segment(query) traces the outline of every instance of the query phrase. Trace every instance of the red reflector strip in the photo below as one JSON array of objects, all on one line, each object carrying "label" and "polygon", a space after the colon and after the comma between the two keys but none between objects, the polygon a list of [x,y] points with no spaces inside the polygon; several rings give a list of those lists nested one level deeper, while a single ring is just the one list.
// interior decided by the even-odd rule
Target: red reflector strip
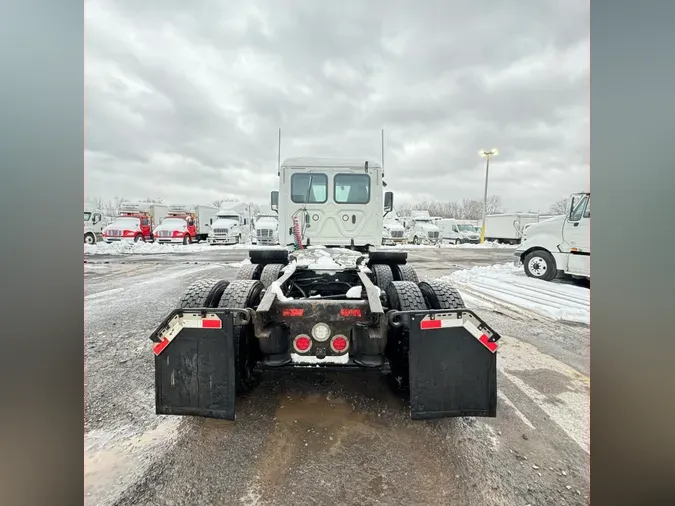
[{"label": "red reflector strip", "polygon": [[161,341],[153,346],[153,351],[156,356],[160,354],[168,345],[170,342],[169,338],[163,337]]},{"label": "red reflector strip", "polygon": [[218,329],[222,328],[222,323],[220,319],[206,319],[202,320],[202,328],[218,328]]},{"label": "red reflector strip", "polygon": [[285,309],[283,310],[282,311],[282,316],[287,317],[302,317],[304,313],[304,309]]},{"label": "red reflector strip", "polygon": [[488,337],[484,334],[482,334],[479,339],[479,340],[489,351],[494,352],[497,350],[498,346],[496,342],[490,342]]},{"label": "red reflector strip", "polygon": [[420,323],[420,327],[422,330],[429,329],[434,329],[441,328],[442,326],[442,321],[440,320],[434,319],[436,320],[422,320]]},{"label": "red reflector strip", "polygon": [[341,316],[346,317],[361,317],[362,313],[360,309],[356,308],[352,309],[345,308],[340,311]]}]

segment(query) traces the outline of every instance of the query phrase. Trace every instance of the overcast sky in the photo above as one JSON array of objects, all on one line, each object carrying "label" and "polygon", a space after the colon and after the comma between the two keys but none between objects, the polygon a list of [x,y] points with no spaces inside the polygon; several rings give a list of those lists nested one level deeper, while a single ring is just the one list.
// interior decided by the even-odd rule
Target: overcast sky
[{"label": "overcast sky", "polygon": [[589,3],[581,0],[512,0],[508,2],[433,0],[416,1],[388,0],[283,0],[232,2],[220,0],[87,0],[85,6],[86,38],[85,90],[86,108],[86,197],[163,197],[170,203],[207,203],[219,198],[232,197],[264,203],[276,185],[277,129],[282,128],[282,156],[328,156],[380,158],[380,129],[385,128],[385,178],[397,201],[482,199],[485,171],[478,149],[497,147],[501,153],[490,166],[489,193],[501,195],[509,210],[546,210],[551,202],[589,188]]}]

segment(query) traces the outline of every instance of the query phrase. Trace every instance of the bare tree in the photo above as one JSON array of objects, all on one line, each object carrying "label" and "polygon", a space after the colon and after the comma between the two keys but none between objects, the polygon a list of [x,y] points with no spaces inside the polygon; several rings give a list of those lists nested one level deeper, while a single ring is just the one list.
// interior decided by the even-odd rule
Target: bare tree
[{"label": "bare tree", "polygon": [[211,204],[212,206],[220,208],[222,205],[224,201],[224,199],[217,199],[211,202]]},{"label": "bare tree", "polygon": [[552,214],[561,215],[566,213],[567,208],[568,204],[568,199],[566,198],[555,202],[550,206],[549,211]]}]

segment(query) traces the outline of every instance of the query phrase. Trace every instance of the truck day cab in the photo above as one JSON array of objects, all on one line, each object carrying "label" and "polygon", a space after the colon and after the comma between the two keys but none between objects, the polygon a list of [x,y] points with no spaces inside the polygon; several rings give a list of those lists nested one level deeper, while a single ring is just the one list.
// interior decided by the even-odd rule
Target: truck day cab
[{"label": "truck day cab", "polygon": [[252,242],[259,245],[272,245],[279,244],[279,223],[277,214],[272,212],[271,212],[258,215],[254,225],[255,233]]},{"label": "truck day cab", "polygon": [[[279,213],[281,247],[250,249],[250,264],[242,266],[233,281],[215,278],[195,280],[180,301],[151,335],[155,357],[155,401],[157,414],[188,415],[235,420],[236,396],[252,388],[259,369],[303,369],[314,371],[327,367],[342,371],[371,369],[390,372],[401,393],[410,399],[410,415],[414,419],[466,416],[496,417],[497,401],[497,378],[496,357],[499,335],[464,305],[460,294],[450,284],[440,281],[420,281],[405,251],[376,251],[382,238],[383,213],[393,209],[393,193],[383,193],[382,167],[377,162],[361,160],[291,158],[279,165],[279,190],[271,193],[271,207]],[[333,260],[323,263],[312,256],[319,251]],[[345,255],[344,248],[353,249],[353,254]]]},{"label": "truck day cab", "polygon": [[550,281],[563,274],[590,280],[590,192],[573,194],[567,215],[555,216],[529,226],[523,231],[523,240],[514,253],[516,266],[523,265],[527,276],[534,278]]},{"label": "truck day cab", "polygon": [[432,219],[428,211],[412,211],[410,223],[406,234],[408,241],[416,245],[427,243],[435,244],[440,242],[440,230],[438,226],[434,224]]},{"label": "truck day cab", "polygon": [[217,212],[216,217],[211,226],[207,238],[209,245],[228,245],[244,243],[250,238],[250,225],[248,222],[248,211],[247,216],[243,216],[236,210],[222,209]]},{"label": "truck day cab", "polygon": [[84,244],[94,244],[102,239],[102,234],[105,223],[102,211],[92,207],[84,207]]},{"label": "truck day cab", "polygon": [[119,216],[102,231],[103,239],[108,243],[119,241],[129,241],[140,242],[153,241],[154,237],[152,232],[161,221],[167,214],[167,206],[159,204],[144,204],[146,203],[133,204],[129,203],[122,206]]},{"label": "truck day cab", "polygon": [[156,227],[153,233],[156,240],[161,243],[176,243],[189,244],[193,242],[198,242],[207,239],[210,226],[215,218],[218,209],[211,206],[197,206],[193,207],[185,206],[170,206],[167,217],[163,219],[159,226]]}]

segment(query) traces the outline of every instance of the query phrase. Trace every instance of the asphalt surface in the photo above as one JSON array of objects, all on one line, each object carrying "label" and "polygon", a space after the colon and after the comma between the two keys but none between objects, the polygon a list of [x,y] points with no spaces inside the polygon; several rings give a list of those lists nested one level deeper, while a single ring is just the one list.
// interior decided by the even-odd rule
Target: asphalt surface
[{"label": "asphalt surface", "polygon": [[[586,326],[527,320],[520,315],[476,309],[477,313],[502,335],[498,357],[498,417],[424,421],[411,421],[406,403],[391,392],[386,378],[379,373],[265,372],[255,390],[237,400],[237,422],[154,415],[154,361],[148,336],[174,306],[190,282],[203,277],[233,278],[246,252],[219,249],[191,254],[89,256],[85,264],[85,365],[86,371],[85,500],[87,505],[318,504],[503,505],[584,504],[589,503],[589,330]],[[421,278],[436,278],[470,266],[509,262],[513,257],[509,249],[422,249],[408,254]]]}]

